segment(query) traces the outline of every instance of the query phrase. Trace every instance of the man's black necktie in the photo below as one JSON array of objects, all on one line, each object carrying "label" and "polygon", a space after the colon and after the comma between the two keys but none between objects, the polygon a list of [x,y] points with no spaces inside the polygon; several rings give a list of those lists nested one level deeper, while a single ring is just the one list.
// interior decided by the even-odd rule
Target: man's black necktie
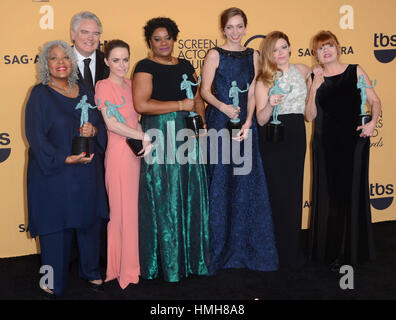
[{"label": "man's black necktie", "polygon": [[84,82],[87,86],[93,90],[94,90],[93,85],[93,83],[92,74],[89,66],[91,59],[89,58],[83,60],[84,62]]}]

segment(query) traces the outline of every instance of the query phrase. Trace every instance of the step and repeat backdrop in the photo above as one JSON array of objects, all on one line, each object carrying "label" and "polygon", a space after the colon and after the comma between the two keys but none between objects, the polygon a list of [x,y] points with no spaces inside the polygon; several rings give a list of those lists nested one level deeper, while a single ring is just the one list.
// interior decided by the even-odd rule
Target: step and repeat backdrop
[{"label": "step and repeat backdrop", "polygon": [[[37,59],[42,45],[47,41],[61,39],[70,42],[70,20],[75,13],[86,10],[92,11],[100,18],[103,25],[102,44],[112,39],[118,38],[130,43],[132,66],[139,60],[147,56],[149,51],[143,38],[143,26],[151,17],[166,16],[176,21],[181,32],[175,45],[174,55],[191,61],[199,74],[207,52],[212,47],[223,44],[222,34],[219,28],[219,15],[224,9],[234,6],[240,7],[248,16],[247,34],[244,39],[245,45],[257,49],[263,37],[274,29],[288,33],[292,47],[291,62],[310,65],[314,63],[310,46],[311,37],[320,30],[330,30],[337,35],[342,46],[342,61],[346,63],[359,63],[372,79],[377,81],[376,91],[381,99],[383,109],[375,131],[375,136],[371,138],[370,175],[370,193],[373,222],[396,220],[396,206],[393,200],[396,180],[395,159],[396,152],[395,148],[396,132],[394,126],[396,115],[396,26],[395,22],[396,0],[377,0],[374,5],[373,0],[307,0],[261,1],[205,0],[190,2],[180,0],[164,1],[159,0],[143,1],[115,0],[111,1],[97,0],[49,0],[45,1],[29,0],[1,0],[0,41],[0,240],[0,258],[39,253],[38,241],[31,238],[28,229],[26,182],[28,144],[24,133],[25,111],[26,103],[31,89],[37,82]],[[311,151],[308,147],[305,168],[302,229],[308,228],[311,199],[310,191],[311,175]],[[312,139],[312,125],[306,122],[308,146]]]}]

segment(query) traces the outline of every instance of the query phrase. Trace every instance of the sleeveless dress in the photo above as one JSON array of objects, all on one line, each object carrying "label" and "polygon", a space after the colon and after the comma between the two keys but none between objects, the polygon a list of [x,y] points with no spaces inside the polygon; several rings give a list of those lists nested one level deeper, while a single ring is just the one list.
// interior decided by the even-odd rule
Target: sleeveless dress
[{"label": "sleeveless dress", "polygon": [[[222,138],[217,140],[218,150],[212,150],[211,146],[214,142],[209,133],[208,144],[208,178],[209,190],[211,255],[210,274],[216,274],[218,270],[226,268],[246,268],[254,270],[271,271],[278,269],[278,257],[275,243],[272,216],[265,176],[258,148],[257,122],[253,116],[249,139],[252,145],[246,144],[248,150],[244,150],[245,142],[230,141],[231,152],[230,161],[223,156],[222,147],[225,142]],[[219,53],[220,59],[213,83],[215,97],[226,104],[232,104],[232,98],[228,97],[232,81],[237,81],[237,86],[242,90],[246,89],[247,83],[251,83],[254,78],[253,50],[249,48],[242,52],[233,52],[219,48],[215,48]],[[229,117],[215,107],[208,105],[206,115],[208,134],[212,128],[218,131],[227,128]],[[240,118],[243,124],[247,116],[247,100],[248,92],[239,94]],[[250,172],[237,175],[235,169],[251,164]],[[244,157],[244,161],[241,165],[233,158],[235,151]],[[217,164],[213,162],[213,151],[218,158]]]},{"label": "sleeveless dress", "polygon": [[292,91],[283,97],[283,102],[279,109],[278,118],[284,125],[284,140],[276,143],[266,140],[266,134],[267,126],[271,119],[263,126],[259,128],[260,151],[266,175],[274,222],[277,249],[278,249],[280,268],[298,269],[304,265],[304,253],[302,245],[301,234],[303,185],[304,165],[306,149],[306,136],[304,119],[305,101],[307,90],[305,81],[296,66],[291,63],[289,69],[280,77],[279,82],[281,88],[287,92],[292,85]]},{"label": "sleeveless dress", "polygon": [[309,236],[309,258],[330,264],[336,260],[341,263],[354,264],[375,258],[371,221],[368,178],[370,138],[361,138],[356,130],[361,103],[360,92],[357,88],[357,65],[349,65],[344,72],[335,76],[327,77],[317,91],[316,96],[317,116],[315,120],[315,125],[313,143],[313,168],[312,207]]},{"label": "sleeveless dress", "polygon": [[[144,279],[156,279],[161,273],[166,281],[173,282],[181,280],[190,274],[203,275],[208,274],[209,254],[209,214],[206,170],[199,145],[198,140],[192,137],[181,139],[177,135],[181,130],[186,128],[185,118],[189,113],[185,111],[180,111],[157,115],[143,115],[141,121],[143,130],[153,138],[153,142],[156,147],[152,154],[152,159],[142,161],[140,176],[139,209],[139,245],[141,274]],[[136,65],[135,73],[142,72],[152,74],[153,89],[151,98],[160,101],[178,101],[186,98],[186,92],[180,89],[183,74],[187,75],[189,81],[195,82],[193,75],[195,71],[191,64],[186,60],[180,59],[177,65],[164,65],[156,63],[148,59],[143,59]],[[178,161],[177,155],[188,140],[194,148],[188,152],[189,160],[185,163]],[[194,94],[198,88],[192,87]]]},{"label": "sleeveless dress", "polygon": [[[138,283],[140,274],[138,246],[138,200],[140,165],[140,159],[136,157],[130,149],[126,142],[126,137],[107,130],[108,140],[105,156],[105,177],[110,209],[110,220],[107,226],[107,244],[108,248],[107,253],[108,256],[107,263],[106,282],[117,278],[122,289],[125,289],[129,283]],[[127,85],[124,89],[107,78],[96,83],[95,96],[96,104],[100,98],[100,106],[97,108],[104,108],[106,100],[112,104],[123,105],[123,96],[127,102],[121,107],[116,108],[124,118],[128,126],[134,129],[138,127],[138,115],[135,111],[133,106],[132,97],[131,80],[125,79]]]}]

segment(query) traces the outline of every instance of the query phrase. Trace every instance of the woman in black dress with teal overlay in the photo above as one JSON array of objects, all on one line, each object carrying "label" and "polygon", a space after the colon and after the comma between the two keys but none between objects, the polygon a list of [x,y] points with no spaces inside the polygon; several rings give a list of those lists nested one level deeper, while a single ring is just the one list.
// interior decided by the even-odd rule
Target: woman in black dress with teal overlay
[{"label": "woman in black dress with teal overlay", "polygon": [[314,69],[314,76],[306,108],[306,118],[309,122],[315,119],[313,146],[313,167],[312,208],[309,235],[309,257],[313,260],[330,263],[332,270],[338,270],[342,264],[355,264],[368,260],[374,259],[375,255],[371,223],[371,217],[368,179],[370,138],[374,131],[381,108],[381,103],[373,88],[367,89],[367,99],[371,107],[372,120],[363,126],[358,124],[361,111],[361,98],[357,83],[358,77],[363,76],[367,85],[371,83],[365,71],[358,65],[344,64],[339,61],[340,51],[340,45],[335,35],[329,31],[321,31],[313,38],[313,51],[320,65]]},{"label": "woman in black dress with teal overlay", "polygon": [[[210,202],[211,253],[210,274],[216,274],[220,269],[229,268],[246,268],[254,270],[267,271],[278,270],[278,259],[274,236],[272,217],[265,176],[260,157],[258,146],[257,124],[253,116],[255,108],[254,95],[255,77],[258,54],[251,49],[242,46],[241,41],[246,29],[247,20],[245,14],[239,8],[231,8],[224,11],[221,17],[221,26],[226,39],[225,45],[213,49],[208,52],[203,68],[201,94],[208,103],[206,115],[208,132],[208,159],[211,161],[213,151],[218,158],[218,163],[208,163],[209,198]],[[236,138],[231,139],[229,155],[239,148],[245,160],[241,165],[232,160],[228,165],[221,148],[227,142],[218,138],[218,150],[210,150],[213,143],[211,131],[218,132],[226,130],[229,120],[239,118],[242,123],[242,128]],[[244,91],[249,83],[249,91],[245,93],[239,93],[239,107],[234,109],[230,95],[233,80],[237,82],[237,87]],[[251,170],[243,174],[235,174],[237,170],[248,163],[251,165]],[[251,144],[243,143],[250,140]],[[213,84],[214,93],[211,89]]]},{"label": "woman in black dress with teal overlay", "polygon": [[[173,45],[179,31],[176,24],[170,18],[153,18],[145,26],[146,40],[152,51],[152,56],[139,62],[135,69],[132,83],[134,104],[136,111],[142,114],[141,124],[144,131],[149,135],[157,133],[154,143],[155,147],[150,161],[147,156],[141,164],[139,200],[139,248],[141,276],[146,279],[153,279],[162,274],[166,281],[174,282],[186,277],[190,274],[204,275],[208,273],[207,267],[209,263],[209,214],[206,171],[198,140],[190,135],[181,141],[177,135],[181,130],[186,128],[186,118],[193,109],[204,118],[204,106],[196,86],[192,87],[195,99],[186,99],[186,92],[180,88],[184,73],[189,81],[198,83],[194,68],[187,60],[172,57]],[[178,150],[187,140],[195,147],[189,153],[189,162],[182,164],[177,156]]]}]

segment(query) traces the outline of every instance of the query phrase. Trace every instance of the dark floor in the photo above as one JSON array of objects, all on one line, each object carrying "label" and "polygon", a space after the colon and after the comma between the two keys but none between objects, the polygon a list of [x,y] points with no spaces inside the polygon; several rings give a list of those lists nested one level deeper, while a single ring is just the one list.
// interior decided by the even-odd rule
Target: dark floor
[{"label": "dark floor", "polygon": [[[265,300],[388,300],[396,299],[396,221],[388,221],[373,224],[376,247],[376,260],[362,265],[354,269],[354,289],[341,290],[340,285],[340,280],[343,274],[332,272],[326,267],[313,263],[308,263],[301,271],[256,272],[243,269],[231,269],[221,271],[218,275],[211,277],[201,277],[193,276],[178,283],[167,283],[162,280],[141,280],[138,285],[129,285],[125,290],[121,290],[116,280],[105,284],[105,291],[101,293],[94,292],[87,288],[85,282],[77,277],[77,265],[72,265],[69,277],[68,288],[62,300],[150,300],[151,305],[155,300],[252,300],[256,299]],[[31,255],[23,257],[0,259],[0,300],[36,300],[43,299],[38,285],[40,276],[38,272],[40,264],[39,255]]]}]

